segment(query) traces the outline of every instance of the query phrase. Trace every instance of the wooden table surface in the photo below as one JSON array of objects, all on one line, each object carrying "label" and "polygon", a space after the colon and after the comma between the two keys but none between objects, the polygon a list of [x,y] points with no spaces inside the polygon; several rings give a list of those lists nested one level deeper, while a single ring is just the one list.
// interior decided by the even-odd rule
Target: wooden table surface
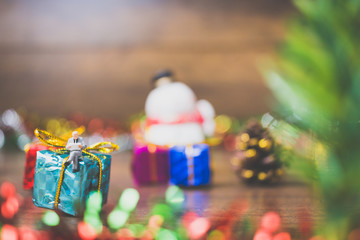
[{"label": "wooden table surface", "polygon": [[[307,186],[299,181],[286,175],[281,183],[275,186],[248,186],[241,183],[237,178],[232,170],[229,160],[232,154],[221,149],[213,149],[212,154],[213,176],[213,184],[207,188],[199,188],[183,189],[185,194],[185,207],[189,210],[194,211],[203,216],[210,217],[230,209],[231,204],[240,204],[245,201],[248,205],[248,215],[253,218],[258,220],[265,212],[273,210],[279,212],[283,220],[283,228],[298,228],[299,221],[307,221],[317,219],[321,217],[321,212],[314,202],[311,192]],[[132,152],[120,152],[113,155],[109,195],[109,200],[105,207],[106,209],[111,210],[118,200],[121,193],[125,188],[134,187],[138,189],[140,193],[140,200],[135,214],[138,219],[143,219],[148,216],[149,209],[157,199],[164,197],[167,185],[158,185],[143,187],[136,187],[133,182],[131,177],[130,166]],[[18,225],[30,225],[40,218],[45,209],[35,207],[31,201],[31,191],[22,189],[22,183],[24,168],[25,157],[24,153],[16,152],[0,152],[0,182],[7,181],[14,183],[21,195],[24,196],[24,204],[21,211]],[[76,226],[77,218],[65,216],[69,224]]]}]

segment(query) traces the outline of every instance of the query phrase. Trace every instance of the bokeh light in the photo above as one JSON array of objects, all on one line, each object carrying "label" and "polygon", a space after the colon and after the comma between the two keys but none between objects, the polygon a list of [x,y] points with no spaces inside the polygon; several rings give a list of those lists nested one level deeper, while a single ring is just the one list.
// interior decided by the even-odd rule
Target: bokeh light
[{"label": "bokeh light", "polygon": [[221,231],[217,230],[213,230],[208,236],[206,239],[209,240],[226,240],[224,235]]},{"label": "bokeh light", "polygon": [[271,240],[291,240],[291,237],[289,233],[285,232],[281,232],[277,234],[273,237],[273,239]]},{"label": "bokeh light", "polygon": [[58,215],[58,214],[53,211],[46,211],[43,216],[42,219],[43,223],[49,226],[57,226],[59,224],[60,220],[59,216]]},{"label": "bokeh light", "polygon": [[155,205],[152,210],[152,215],[159,215],[163,217],[165,222],[169,220],[173,217],[173,214],[171,209],[168,205],[159,203]]},{"label": "bokeh light", "polygon": [[16,213],[15,209],[10,206],[9,207],[6,203],[1,205],[1,215],[6,219],[12,219]]},{"label": "bokeh light", "polygon": [[274,119],[270,113],[266,113],[262,116],[261,121],[261,123],[263,127],[268,127]]},{"label": "bokeh light", "polygon": [[149,220],[148,224],[149,228],[151,228],[156,229],[161,227],[164,222],[164,218],[162,216],[158,215],[154,215],[150,217]]},{"label": "bokeh light", "polygon": [[114,229],[118,229],[121,227],[125,224],[129,217],[129,213],[121,210],[114,210],[108,215],[108,219],[107,220],[110,228]]},{"label": "bokeh light", "polygon": [[185,213],[182,218],[182,222],[185,227],[188,228],[189,228],[190,224],[196,219],[199,217],[197,213],[190,211],[186,213]]},{"label": "bokeh light", "polygon": [[[308,240],[327,240],[325,239],[321,236],[315,236],[313,237],[312,237]],[[353,240],[357,240],[359,239],[355,239]],[[350,239],[349,238],[349,240],[350,240]]]},{"label": "bokeh light", "polygon": [[275,212],[267,212],[262,218],[261,223],[261,227],[266,231],[270,233],[272,233],[276,231],[280,228],[281,223],[281,219],[279,215]]},{"label": "bokeh light", "polygon": [[215,118],[216,128],[216,133],[223,134],[228,131],[229,131],[231,127],[232,121],[230,117],[225,115],[219,115]]},{"label": "bokeh light", "polygon": [[257,231],[259,232],[256,232],[254,237],[253,240],[272,240],[272,238],[271,234],[265,231],[261,230]]},{"label": "bokeh light", "polygon": [[174,232],[171,231],[166,229],[160,229],[159,233],[158,234],[156,239],[159,240],[177,240],[177,238]]},{"label": "bokeh light", "polygon": [[57,135],[58,133],[59,135],[59,130],[61,127],[61,126],[60,122],[56,119],[51,119],[47,122],[46,126],[46,130],[52,133]]},{"label": "bokeh light", "polygon": [[97,235],[97,234],[94,228],[90,225],[84,222],[79,222],[78,225],[78,233],[80,238],[84,240],[91,240],[96,239]]},{"label": "bokeh light", "polygon": [[116,234],[118,236],[117,239],[120,240],[135,240],[135,239],[131,230],[127,228],[123,228],[119,230]]},{"label": "bokeh light", "polygon": [[236,148],[236,137],[237,136],[229,134],[231,135],[225,135],[223,142],[224,140],[224,146],[225,150],[230,151],[234,151]]},{"label": "bokeh light", "polygon": [[191,222],[188,229],[190,237],[196,239],[200,238],[201,237],[206,234],[210,227],[210,223],[208,219],[204,218],[198,218]]},{"label": "bokeh light", "polygon": [[5,142],[5,136],[4,132],[0,129],[0,149],[4,146]]},{"label": "bokeh light", "polygon": [[130,188],[124,190],[119,200],[118,207],[119,205],[119,208],[127,212],[130,212],[134,210],[140,198],[139,192],[136,189]]},{"label": "bokeh light", "polygon": [[31,139],[25,134],[23,134],[19,136],[17,140],[17,144],[20,150],[24,150],[26,145],[30,143],[31,141]]},{"label": "bokeh light", "polygon": [[30,228],[31,227],[21,227],[19,230],[19,236],[20,240],[38,240],[40,239],[36,231]]},{"label": "bokeh light", "polygon": [[19,204],[19,200],[14,196],[12,196],[7,199],[6,200],[1,207],[1,212],[3,216],[4,217],[8,219],[14,218],[12,217],[18,212],[20,203]]},{"label": "bokeh light", "polygon": [[96,192],[92,192],[87,200],[86,205],[86,211],[89,212],[95,212],[97,213],[101,211],[102,203],[102,197],[101,193]]},{"label": "bokeh light", "polygon": [[102,120],[97,118],[93,119],[89,122],[88,127],[88,131],[91,133],[100,133],[102,132],[104,128],[104,124]]},{"label": "bokeh light", "polygon": [[103,225],[98,213],[96,212],[92,212],[87,210],[84,215],[84,220],[85,222],[93,227],[97,233],[100,233],[103,229]]},{"label": "bokeh light", "polygon": [[15,227],[11,225],[6,224],[2,226],[1,230],[0,239],[3,240],[18,240],[18,233],[16,227]]},{"label": "bokeh light", "polygon": [[14,185],[12,183],[8,182],[3,182],[1,185],[0,190],[1,196],[6,199],[10,197],[15,195],[16,194],[16,190]]},{"label": "bokeh light", "polygon": [[21,119],[17,112],[16,111],[12,109],[8,109],[3,112],[1,119],[4,125],[12,128],[16,130],[19,130],[21,125]]},{"label": "bokeh light", "polygon": [[130,224],[128,228],[132,233],[135,238],[139,238],[144,234],[145,228],[142,224]]},{"label": "bokeh light", "polygon": [[174,206],[181,206],[183,203],[185,199],[184,193],[183,192],[179,187],[174,185],[175,186],[170,186],[167,190],[165,195],[166,197],[166,202],[171,205]]}]

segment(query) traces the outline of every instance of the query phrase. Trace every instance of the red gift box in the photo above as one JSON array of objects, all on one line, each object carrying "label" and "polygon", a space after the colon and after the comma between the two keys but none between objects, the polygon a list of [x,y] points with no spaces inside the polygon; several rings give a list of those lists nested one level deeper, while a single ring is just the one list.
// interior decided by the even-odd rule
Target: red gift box
[{"label": "red gift box", "polygon": [[36,157],[37,151],[46,150],[50,148],[38,142],[35,143],[31,143],[29,147],[26,151],[25,171],[24,173],[23,184],[23,188],[26,189],[31,189],[33,188],[35,169]]}]

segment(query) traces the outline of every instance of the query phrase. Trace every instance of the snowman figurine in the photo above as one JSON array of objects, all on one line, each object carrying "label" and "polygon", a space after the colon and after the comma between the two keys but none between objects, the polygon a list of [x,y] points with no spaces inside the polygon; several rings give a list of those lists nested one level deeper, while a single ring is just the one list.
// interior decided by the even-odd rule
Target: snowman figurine
[{"label": "snowman figurine", "polygon": [[215,112],[211,104],[205,100],[198,101],[194,93],[188,86],[183,83],[174,81],[172,71],[165,70],[157,73],[152,80],[154,88],[148,96],[145,105],[146,121],[145,140],[151,144],[172,146],[175,145],[191,145],[203,142],[206,136],[211,136],[214,132],[215,128],[215,124],[214,120]]}]

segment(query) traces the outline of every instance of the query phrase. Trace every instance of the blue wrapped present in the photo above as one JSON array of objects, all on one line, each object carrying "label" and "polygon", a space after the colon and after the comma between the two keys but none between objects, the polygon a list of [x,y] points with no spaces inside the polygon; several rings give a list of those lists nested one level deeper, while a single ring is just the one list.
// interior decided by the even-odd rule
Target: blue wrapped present
[{"label": "blue wrapped present", "polygon": [[[80,171],[75,173],[72,172],[72,163],[65,168],[59,196],[57,203],[57,208],[66,213],[75,216],[81,215],[85,209],[86,204],[85,204],[90,192],[98,190],[99,178],[99,165],[96,161],[83,154],[82,158],[83,160],[79,162]],[[59,179],[61,175],[62,163],[68,154],[59,155],[52,151],[49,150],[37,151],[37,158],[35,168],[35,172],[33,194],[33,202],[35,206],[51,209],[55,209],[55,198]],[[102,166],[101,182],[100,189],[103,199],[103,203],[106,203],[107,199],[109,185],[110,175],[111,156],[104,154],[94,154],[101,160]]]},{"label": "blue wrapped present", "polygon": [[198,145],[186,146],[175,146],[170,148],[170,183],[177,185],[188,186],[195,186],[206,185],[210,184],[211,178],[210,164],[209,151],[209,146],[206,144],[196,144]]}]

